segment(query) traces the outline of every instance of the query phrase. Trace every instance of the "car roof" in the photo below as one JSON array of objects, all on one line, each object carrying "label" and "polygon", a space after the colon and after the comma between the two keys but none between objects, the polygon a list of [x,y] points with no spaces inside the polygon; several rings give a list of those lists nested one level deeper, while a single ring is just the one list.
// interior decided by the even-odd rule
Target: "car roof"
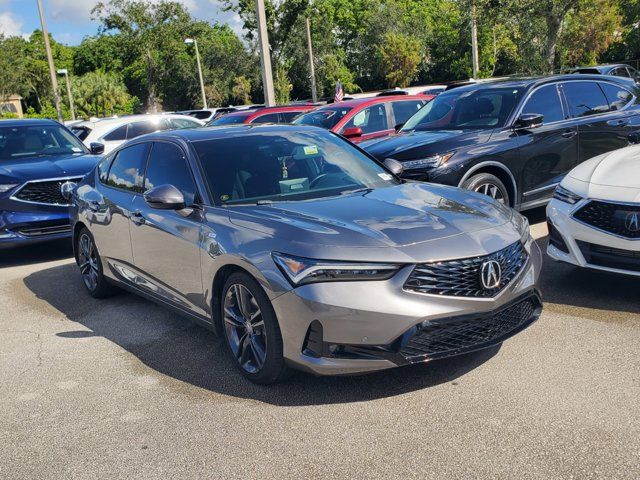
[{"label": "car roof", "polygon": [[25,126],[34,125],[57,125],[62,126],[59,122],[49,119],[0,119],[0,126],[5,127]]},{"label": "car roof", "polygon": [[[620,77],[609,76],[605,76],[598,74],[584,74],[574,73],[572,74],[564,74],[547,76],[523,77],[511,77],[485,80],[476,82],[467,83],[462,82],[462,86],[454,86],[454,91],[470,91],[477,90],[489,87],[514,88],[528,88],[553,82],[575,80],[583,81],[588,80],[602,81],[606,79],[622,84],[626,84],[625,80]],[[452,86],[449,86],[447,92],[451,90]]]},{"label": "car roof", "polygon": [[388,95],[377,97],[371,97],[361,98],[332,103],[319,107],[318,110],[330,109],[337,107],[354,108],[360,106],[364,106],[373,105],[379,103],[385,103],[391,101],[397,101],[418,100],[429,101],[434,97],[430,95],[406,95]]},{"label": "car roof", "polygon": [[180,114],[140,114],[138,115],[129,115],[113,118],[112,117],[100,119],[93,121],[86,121],[73,126],[76,127],[82,127],[86,126],[95,129],[100,129],[100,130],[130,123],[147,120],[156,121],[165,118],[179,118],[183,119],[186,118],[204,124],[198,120],[188,115]]},{"label": "car roof", "polygon": [[149,141],[154,139],[171,138],[191,142],[195,142],[220,138],[240,137],[269,132],[316,132],[322,134],[329,134],[327,130],[313,126],[278,124],[236,124],[234,125],[228,125],[214,126],[190,129],[169,130],[156,132],[137,137],[134,141],[141,139]]}]

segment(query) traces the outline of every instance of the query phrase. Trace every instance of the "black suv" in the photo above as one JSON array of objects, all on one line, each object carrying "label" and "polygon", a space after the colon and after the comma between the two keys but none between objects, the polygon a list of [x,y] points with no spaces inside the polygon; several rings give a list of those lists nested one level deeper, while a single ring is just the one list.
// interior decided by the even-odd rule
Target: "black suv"
[{"label": "black suv", "polygon": [[397,135],[378,141],[363,142],[359,145],[381,161],[391,158],[403,163],[405,178],[459,186],[486,194],[522,211],[544,204],[550,199],[554,188],[569,170],[586,159],[636,142],[640,136],[640,118],[639,91],[632,80],[610,76],[577,74],[540,78],[512,79],[490,81],[458,87],[442,93],[420,110],[401,127]]}]

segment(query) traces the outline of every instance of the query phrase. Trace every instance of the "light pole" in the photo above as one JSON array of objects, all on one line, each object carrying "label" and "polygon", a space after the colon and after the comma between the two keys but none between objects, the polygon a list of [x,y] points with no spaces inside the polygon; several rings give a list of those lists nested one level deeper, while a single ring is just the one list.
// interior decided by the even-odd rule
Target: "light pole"
[{"label": "light pole", "polygon": [[65,76],[67,91],[68,96],[69,100],[69,104],[72,118],[72,120],[76,120],[75,112],[72,94],[70,82],[70,78],[67,69],[58,69],[57,73]]},{"label": "light pole", "polygon": [[51,50],[46,22],[43,11],[42,0],[37,0],[42,29],[50,74],[52,85],[54,102],[59,122],[63,122],[63,118],[58,91],[58,86],[52,54]]},{"label": "light pole", "polygon": [[275,106],[275,97],[270,55],[270,51],[267,28],[264,0],[255,0],[255,6],[258,25],[259,49],[262,71],[262,76],[264,92],[264,98],[266,106]]},{"label": "light pole", "polygon": [[186,38],[184,41],[185,44],[194,44],[196,55],[197,64],[200,84],[203,104],[203,108],[206,109],[208,108],[207,103],[205,90],[202,72],[199,51],[198,47],[197,40],[192,38]]},{"label": "light pole", "polygon": [[316,84],[314,63],[312,45],[310,26],[310,21],[309,17],[306,17],[306,33],[308,48],[308,52],[310,68],[310,73],[312,96],[312,100],[315,104],[317,101],[317,93]]},{"label": "light pole", "polygon": [[479,62],[478,51],[477,34],[476,13],[476,9],[475,2],[476,1],[472,0],[471,5],[471,32],[472,54],[472,74],[474,79],[477,79],[479,74]]}]

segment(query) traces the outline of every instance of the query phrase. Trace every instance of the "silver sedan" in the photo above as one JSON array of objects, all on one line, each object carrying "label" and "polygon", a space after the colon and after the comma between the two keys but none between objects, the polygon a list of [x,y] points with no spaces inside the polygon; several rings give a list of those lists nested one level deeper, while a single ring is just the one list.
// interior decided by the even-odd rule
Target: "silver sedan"
[{"label": "silver sedan", "polygon": [[143,136],[112,152],[71,191],[71,213],[76,259],[87,291],[96,298],[111,295],[119,286],[160,303],[220,334],[240,372],[254,382],[271,383],[283,378],[291,367],[319,374],[345,374],[367,372],[461,354],[495,345],[524,329],[539,317],[542,305],[536,286],[541,266],[541,253],[531,238],[526,218],[485,196],[454,188],[399,180],[400,165],[390,159],[384,166],[336,134],[312,127],[294,126],[244,126],[164,132]]}]

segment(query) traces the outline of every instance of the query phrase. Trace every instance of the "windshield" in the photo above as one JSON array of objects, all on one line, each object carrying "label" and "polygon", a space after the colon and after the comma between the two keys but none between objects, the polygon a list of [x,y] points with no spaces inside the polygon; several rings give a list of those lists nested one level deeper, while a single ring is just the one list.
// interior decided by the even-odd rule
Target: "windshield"
[{"label": "windshield", "polygon": [[321,127],[326,129],[330,129],[334,127],[348,112],[352,110],[352,107],[335,107],[331,108],[325,108],[307,113],[300,116],[293,121],[294,124],[308,125]]},{"label": "windshield", "polygon": [[398,184],[399,180],[377,163],[349,143],[327,132],[294,132],[277,129],[224,138],[198,141],[193,144],[204,168],[207,180],[217,202],[228,205],[266,202],[308,200],[334,196],[355,190],[380,188]]},{"label": "windshield", "polygon": [[64,128],[58,125],[46,125],[42,126],[31,125],[23,126],[0,127],[0,161],[37,156],[50,156],[87,153],[87,149],[77,137]]},{"label": "windshield", "polygon": [[240,124],[244,122],[248,118],[249,114],[244,114],[242,115],[224,115],[220,117],[216,118],[208,123],[207,122],[207,126],[229,125],[232,124]]},{"label": "windshield", "polygon": [[442,93],[422,108],[407,121],[401,131],[422,130],[446,130],[496,128],[502,127],[517,104],[521,94],[521,89],[511,87],[509,88],[485,88],[470,90],[454,90]]}]

